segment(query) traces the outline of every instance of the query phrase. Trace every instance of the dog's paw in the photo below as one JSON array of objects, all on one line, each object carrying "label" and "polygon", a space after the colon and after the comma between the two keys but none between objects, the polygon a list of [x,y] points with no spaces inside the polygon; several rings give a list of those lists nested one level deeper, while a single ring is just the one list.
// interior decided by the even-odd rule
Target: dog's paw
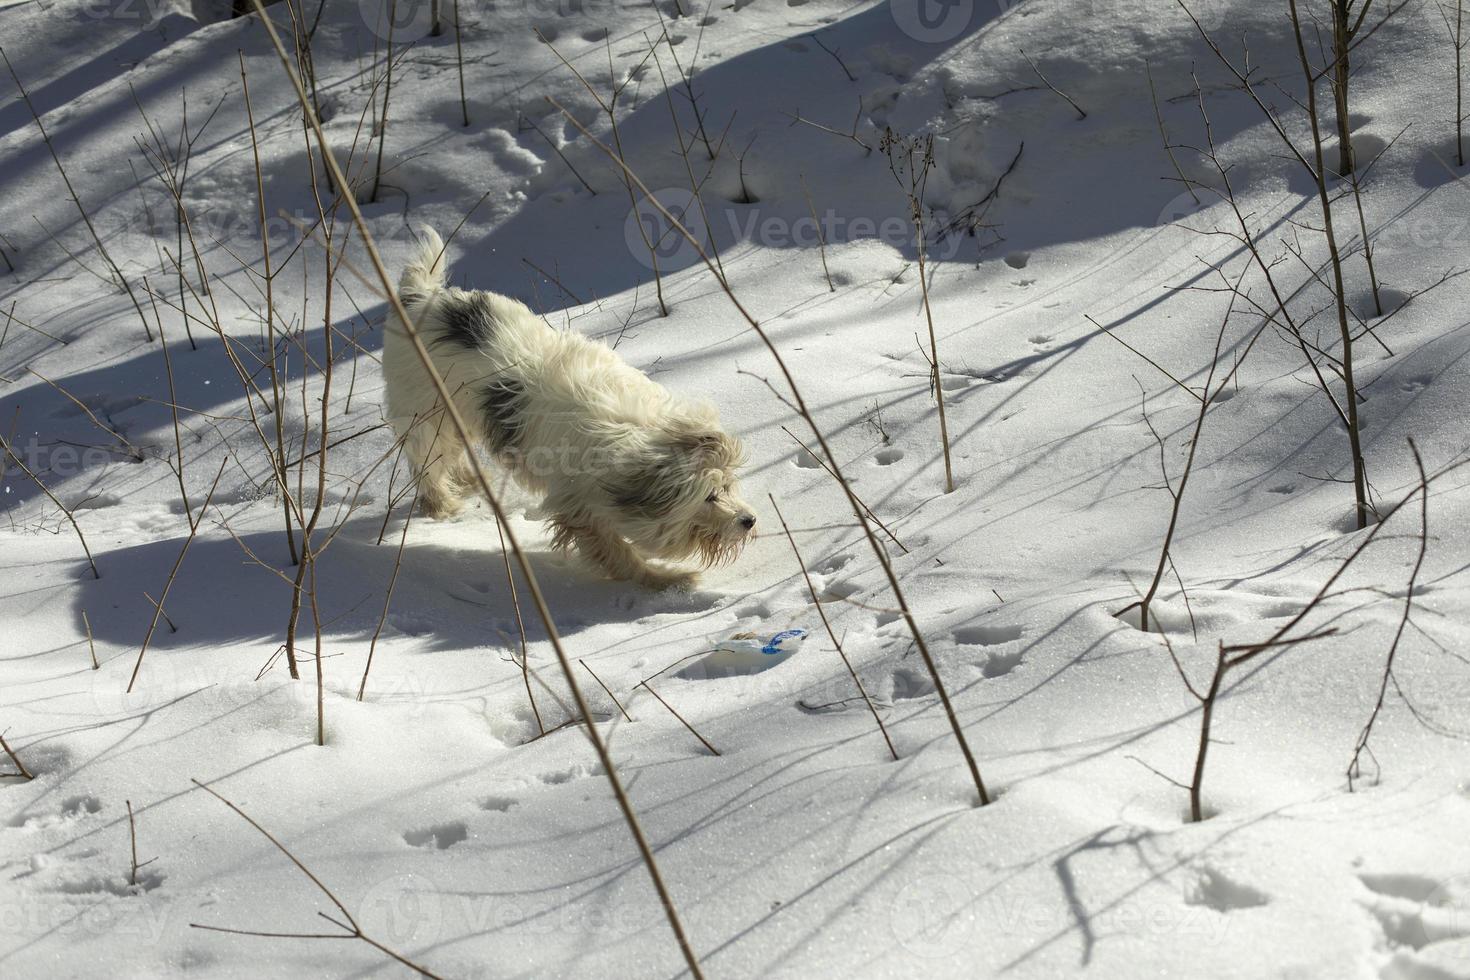
[{"label": "dog's paw", "polygon": [[698,573],[688,571],[653,569],[647,569],[638,575],[638,583],[654,591],[667,591],[671,590],[686,591],[692,590],[698,582]]},{"label": "dog's paw", "polygon": [[451,496],[436,496],[421,498],[420,508],[423,516],[433,520],[451,520],[463,512],[465,505],[462,498]]}]

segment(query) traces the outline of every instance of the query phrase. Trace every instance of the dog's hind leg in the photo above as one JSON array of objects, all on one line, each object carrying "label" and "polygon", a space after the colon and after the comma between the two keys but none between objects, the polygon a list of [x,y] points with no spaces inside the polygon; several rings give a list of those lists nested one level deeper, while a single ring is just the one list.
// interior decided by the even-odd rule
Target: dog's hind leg
[{"label": "dog's hind leg", "polygon": [[464,488],[462,477],[468,465],[463,448],[451,437],[447,437],[434,426],[419,421],[406,438],[405,449],[418,482],[418,496],[423,513],[430,518],[445,519],[458,514],[464,507]]},{"label": "dog's hind leg", "polygon": [[632,546],[610,530],[591,524],[571,524],[555,521],[554,543],[561,548],[574,547],[581,556],[613,579],[632,581],[654,590],[692,587],[698,578],[696,573],[678,570],[656,568],[645,561]]}]

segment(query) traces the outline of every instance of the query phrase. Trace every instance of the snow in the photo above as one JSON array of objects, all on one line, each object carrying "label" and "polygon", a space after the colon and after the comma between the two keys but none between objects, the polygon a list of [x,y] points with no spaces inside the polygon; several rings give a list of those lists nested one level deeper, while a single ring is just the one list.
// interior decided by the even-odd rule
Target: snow
[{"label": "snow", "polygon": [[[1417,548],[1417,502],[1398,514],[1303,629],[1337,627],[1333,637],[1262,656],[1229,676],[1216,714],[1200,824],[1187,821],[1200,715],[1161,638],[1115,616],[1152,574],[1169,513],[1158,466],[1180,473],[1197,403],[1086,317],[1199,386],[1227,303],[1210,265],[1237,275],[1244,259],[1227,206],[1184,192],[1161,145],[1145,65],[1176,143],[1203,143],[1193,70],[1241,204],[1293,288],[1306,278],[1283,238],[1324,262],[1314,190],[1175,5],[1147,0],[981,0],[931,29],[910,4],[751,1],[732,5],[462,4],[468,127],[462,122],[453,27],[434,37],[417,15],[398,37],[380,201],[363,207],[391,269],[411,254],[411,226],[451,231],[482,197],[450,246],[452,280],[521,297],[555,325],[602,337],[668,387],[710,397],[750,450],[745,495],[763,506],[756,543],[691,593],[654,594],[603,580],[549,551],[531,500],[512,494],[513,517],[566,645],[620,700],[579,677],[708,976],[1470,977],[1470,771],[1463,717],[1470,702],[1467,471],[1444,477],[1429,499],[1430,546],[1364,778],[1349,792],[1344,770],[1375,701]],[[381,416],[381,297],[348,270],[338,276],[332,432],[357,437],[331,449],[323,525],[343,528],[319,561],[326,745],[318,746],[309,612],[300,682],[282,664],[291,568],[268,464],[220,339],[160,301],[180,412],[190,514],[224,473],[171,589],[131,694],[126,686],[185,538],[164,357],[107,273],[26,107],[9,87],[0,108],[0,247],[17,268],[0,276],[0,433],[77,516],[102,576],[94,580],[66,518],[13,464],[0,477],[0,731],[36,778],[0,778],[0,976],[389,976],[407,969],[361,941],[256,938],[194,928],[324,933],[339,910],[272,843],[190,780],[212,787],[277,837],[379,942],[441,976],[677,976],[686,966],[591,745],[572,727],[537,738],[496,532],[483,504],[452,522],[412,521],[382,635],[373,644],[405,517]],[[142,280],[178,303],[174,209],[139,145],[151,122],[174,147],[185,108],[194,143],[184,195],[224,327],[244,351],[261,351],[260,238],[240,58],[256,115],[280,319],[304,334],[281,358],[293,386],[285,437],[315,445],[320,376],[302,361],[323,351],[323,251],[300,230],[316,216],[300,112],[260,25],[211,4],[56,2],[0,6],[0,35],[94,224],[154,321]],[[1260,642],[1295,615],[1355,547],[1346,438],[1295,346],[1267,329],[1206,421],[1172,554],[1189,599],[1168,576],[1154,612],[1195,686],[1207,685],[1218,645]],[[1437,8],[1411,3],[1361,47],[1351,105],[1360,155],[1388,147],[1365,183],[1364,204],[1390,306],[1463,266],[1470,209],[1453,149],[1453,55]],[[836,484],[781,428],[812,442],[800,419],[760,381],[777,368],[692,249],[665,243],[662,314],[619,172],[549,102],[554,97],[603,140],[612,130],[558,51],[604,96],[618,82],[618,135],[630,165],[662,200],[690,199],[660,73],[679,78],[667,45],[646,54],[666,25],[720,152],[702,192],[711,235],[735,293],[773,337],[858,493],[909,549],[893,562],[995,801],[982,808],[913,641]],[[1464,457],[1470,374],[1467,277],[1422,293],[1358,345],[1369,477],[1385,509],[1415,487],[1410,435],[1432,469]],[[384,47],[369,3],[327,5],[312,48],[328,134],[353,174],[371,174]],[[927,332],[906,205],[878,143],[883,129],[935,135],[931,229],[1001,187],[977,232],[930,243],[930,288],[958,489],[945,495],[936,406],[927,386]],[[1302,90],[1283,4],[1209,0],[1195,9],[1233,58],[1246,37],[1266,95],[1305,134],[1289,98]],[[734,633],[811,630],[800,653],[758,674],[678,670]],[[900,760],[893,761],[817,616],[767,494],[778,502],[846,652],[883,717]],[[537,703],[548,729],[568,720],[564,679],[522,590]],[[1261,321],[1249,310],[1230,319],[1222,363],[1234,364]],[[710,165],[678,86],[671,96],[697,175]],[[144,455],[139,463],[42,377],[72,394]],[[1370,310],[1361,255],[1347,261],[1356,309]],[[720,753],[714,755],[638,684],[645,680]],[[1175,151],[1190,178],[1219,181],[1195,153]],[[130,884],[130,804],[142,868]],[[1041,86],[1027,58],[1086,115]],[[1307,288],[1293,309],[1314,310],[1326,294]],[[825,239],[829,289],[810,216]]]}]

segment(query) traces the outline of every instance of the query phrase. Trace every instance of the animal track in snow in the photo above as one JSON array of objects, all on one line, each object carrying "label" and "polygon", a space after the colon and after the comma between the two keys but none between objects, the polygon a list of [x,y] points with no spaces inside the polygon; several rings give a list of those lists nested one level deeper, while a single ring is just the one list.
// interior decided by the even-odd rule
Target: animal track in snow
[{"label": "animal track in snow", "polygon": [[824,574],[832,574],[847,566],[855,557],[850,553],[838,553],[826,559],[812,568],[813,572]]},{"label": "animal track in snow", "polygon": [[1008,254],[1004,258],[1005,264],[1011,268],[1019,270],[1025,268],[1029,263],[1031,257],[1029,252],[1023,251],[1019,251]]},{"label": "animal track in snow", "polygon": [[601,766],[593,764],[578,764],[565,769],[542,774],[537,777],[544,785],[553,786],[566,784],[576,780],[583,779],[602,774]]},{"label": "animal track in snow", "polygon": [[391,613],[388,620],[396,630],[406,635],[416,637],[428,635],[433,633],[433,625],[429,618],[408,613]]},{"label": "animal track in snow", "polygon": [[1400,383],[1400,387],[1403,391],[1411,393],[1417,392],[1423,389],[1429,385],[1432,379],[1429,375],[1420,375],[1405,379]]},{"label": "animal track in snow", "polygon": [[904,454],[903,450],[896,447],[881,449],[874,453],[874,459],[878,466],[887,466],[904,458]]},{"label": "animal track in snow", "polygon": [[429,849],[445,850],[467,839],[469,830],[462,821],[452,821],[416,830],[407,831],[402,835],[405,842],[414,847]]},{"label": "animal track in snow", "polygon": [[890,701],[912,700],[929,696],[935,694],[935,687],[932,678],[925,672],[916,668],[903,667],[896,670],[891,677],[892,685]]},{"label": "animal track in snow", "polygon": [[863,587],[850,580],[838,580],[824,585],[820,594],[820,598],[827,601],[838,601],[847,599],[861,592]]},{"label": "animal track in snow", "polygon": [[1205,866],[1187,886],[1184,897],[1185,904],[1208,907],[1222,913],[1238,909],[1257,907],[1267,904],[1270,897],[1254,888],[1233,880],[1217,870]]},{"label": "animal track in snow", "polygon": [[[1367,873],[1358,877],[1371,894],[1365,905],[1378,921],[1388,942],[1393,945],[1418,951],[1433,946],[1441,948],[1458,962],[1463,962],[1470,951],[1470,874],[1442,880],[1411,873]],[[1446,974],[1435,972],[1418,973],[1412,970],[1396,974],[1405,977],[1423,976],[1437,980]]]},{"label": "animal track in snow", "polygon": [[813,454],[803,449],[798,451],[794,459],[795,465],[800,468],[813,469],[819,468],[821,464]]},{"label": "animal track in snow", "polygon": [[96,797],[89,795],[78,795],[63,799],[61,807],[61,816],[66,817],[78,817],[98,813],[102,808],[102,804]]},{"label": "animal track in snow", "polygon": [[982,675],[986,678],[994,678],[1004,676],[1009,673],[1022,663],[1023,655],[1018,651],[1013,653],[997,653],[989,655],[981,668]]},{"label": "animal track in snow", "polygon": [[1024,628],[1018,625],[985,624],[959,627],[953,631],[953,638],[958,644],[988,646],[994,646],[1012,642],[1021,638],[1024,634]]},{"label": "animal track in snow", "polygon": [[479,803],[480,808],[487,811],[504,813],[519,805],[519,800],[512,797],[500,795],[491,795],[481,799]]}]

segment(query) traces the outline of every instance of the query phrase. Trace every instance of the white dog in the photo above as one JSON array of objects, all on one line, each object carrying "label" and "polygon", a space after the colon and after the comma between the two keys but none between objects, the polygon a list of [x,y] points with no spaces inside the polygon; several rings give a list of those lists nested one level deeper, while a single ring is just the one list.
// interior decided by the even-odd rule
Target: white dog
[{"label": "white dog", "polygon": [[[523,487],[541,495],[555,548],[576,550],[612,578],[633,580],[651,588],[692,585],[697,573],[651,565],[647,559],[699,559],[705,567],[734,559],[749,538],[757,518],[739,496],[734,471],[743,461],[740,443],[722,430],[712,405],[680,399],[623,361],[606,345],[549,326],[520,302],[494,293],[446,287],[442,240],[428,229],[419,252],[401,274],[398,293],[471,433]],[[400,321],[389,316],[383,360],[388,412],[419,480],[419,495],[427,515],[443,518],[457,513],[474,484],[472,466]]]}]

